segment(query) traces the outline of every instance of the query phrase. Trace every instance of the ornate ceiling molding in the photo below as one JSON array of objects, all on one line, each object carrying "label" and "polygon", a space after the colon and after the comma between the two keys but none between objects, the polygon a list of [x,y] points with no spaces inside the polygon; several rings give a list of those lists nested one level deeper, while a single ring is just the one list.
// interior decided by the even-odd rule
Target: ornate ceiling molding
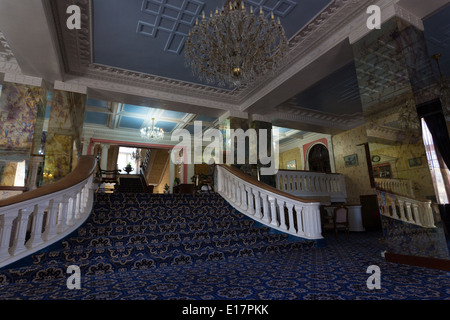
[{"label": "ornate ceiling molding", "polygon": [[270,114],[273,121],[279,120],[294,121],[300,124],[311,125],[345,131],[352,129],[364,124],[365,120],[362,112],[351,115],[337,115],[299,107],[297,106],[292,106],[285,104],[276,108],[277,112]]},{"label": "ornate ceiling molding", "polygon": [[[87,79],[97,79],[111,84],[111,90],[116,83],[124,86],[145,88],[155,92],[175,93],[188,99],[201,100],[205,103],[213,101],[226,105],[243,110],[244,102],[257,93],[265,86],[269,90],[280,85],[306,65],[314,60],[317,55],[311,55],[312,50],[326,39],[331,38],[327,47],[331,47],[348,36],[348,30],[342,30],[336,37],[336,30],[340,30],[352,20],[355,15],[359,15],[371,1],[367,0],[335,0],[318,15],[304,28],[290,40],[290,51],[284,62],[284,67],[275,75],[269,75],[260,79],[257,83],[234,90],[228,90],[146,74],[100,65],[93,63],[92,50],[92,0],[62,0],[52,2],[53,15],[56,22],[58,36],[64,57],[65,68],[70,78]],[[76,4],[80,6],[82,14],[82,30],[70,30],[65,27],[67,15],[65,9],[72,4]],[[265,85],[271,83],[269,87]]]},{"label": "ornate ceiling molding", "polygon": [[4,34],[0,31],[0,72],[7,74],[20,74],[22,73],[20,67],[17,62],[13,53]]}]

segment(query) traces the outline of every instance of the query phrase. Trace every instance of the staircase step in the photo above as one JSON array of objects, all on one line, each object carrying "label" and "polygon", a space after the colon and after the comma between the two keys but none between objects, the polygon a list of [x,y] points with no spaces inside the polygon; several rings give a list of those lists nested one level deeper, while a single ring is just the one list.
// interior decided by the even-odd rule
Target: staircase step
[{"label": "staircase step", "polygon": [[197,196],[189,195],[115,194],[97,194],[93,211],[90,217],[76,233],[62,240],[57,247],[40,251],[32,256],[32,265],[27,268],[19,268],[8,270],[10,281],[20,281],[49,280],[67,276],[66,272],[68,265],[78,265],[84,275],[97,275],[179,265],[240,258],[312,248],[316,245],[315,241],[303,240],[292,240],[285,234],[275,233],[268,227],[262,225],[240,213],[218,195],[210,194]]},{"label": "staircase step", "polygon": [[[126,227],[126,231],[125,228],[120,227],[114,230],[112,228],[108,228],[108,230],[101,230],[92,231],[87,238],[85,231],[77,237],[74,237],[64,240],[64,242],[76,242],[81,244],[93,241],[101,242],[101,239],[108,238],[112,240],[112,242],[120,241],[122,242],[134,237],[145,237],[149,243],[153,242],[166,241],[169,239],[178,239],[178,241],[188,241],[201,238],[204,239],[227,238],[232,237],[243,237],[255,235],[267,235],[271,232],[269,228],[261,227],[256,227],[248,228],[244,226],[235,226],[224,229],[214,229],[212,225],[208,229],[203,226],[203,228],[190,229],[188,228],[181,229],[184,225],[173,225],[167,226],[167,230],[159,229],[147,230],[145,226],[134,226],[131,228]],[[175,227],[179,228],[175,233]],[[103,234],[99,233],[103,231]]]},{"label": "staircase step", "polygon": [[[173,250],[156,254],[151,254],[146,250],[136,247],[120,248],[99,250],[72,250],[57,252],[42,253],[35,255],[35,260],[32,267],[8,270],[5,274],[9,274],[11,279],[17,282],[35,281],[42,280],[49,281],[62,278],[67,279],[66,269],[71,265],[75,265],[79,267],[83,276],[99,275],[138,270],[146,270],[155,268],[182,265],[190,265],[207,261],[221,261],[238,258],[255,257],[263,255],[287,252],[312,248],[314,244],[309,241],[292,242],[283,241],[270,245],[263,243],[250,244],[244,247],[238,246],[211,250],[207,247],[191,251],[179,250]],[[64,254],[64,259],[59,255]]]},{"label": "staircase step", "polygon": [[250,219],[234,220],[224,220],[210,222],[198,222],[176,223],[144,224],[127,224],[105,225],[101,226],[88,223],[84,224],[81,228],[78,229],[78,236],[84,237],[88,236],[90,237],[114,235],[133,234],[146,234],[148,233],[155,234],[171,232],[182,232],[180,233],[207,231],[214,231],[220,229],[233,230],[245,228],[249,229],[255,226],[256,222]]}]

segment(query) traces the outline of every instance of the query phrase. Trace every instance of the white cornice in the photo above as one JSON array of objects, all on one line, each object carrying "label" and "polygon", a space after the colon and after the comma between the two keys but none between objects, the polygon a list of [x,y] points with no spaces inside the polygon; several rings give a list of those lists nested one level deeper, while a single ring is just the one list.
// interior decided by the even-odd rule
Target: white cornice
[{"label": "white cornice", "polygon": [[39,87],[41,87],[43,83],[43,79],[41,78],[33,77],[20,74],[9,73],[5,73],[4,80],[5,82],[9,82],[34,86]]},{"label": "white cornice", "polygon": [[72,92],[84,94],[87,94],[87,88],[88,87],[79,85],[72,83],[68,83],[59,81],[55,81],[54,85],[54,89],[59,90],[67,91]]},{"label": "white cornice", "polygon": [[[406,8],[397,4],[398,0],[382,0],[372,4],[379,6],[381,10],[381,22],[382,24],[386,22],[392,18],[396,16],[410,23],[420,30],[424,30],[423,20],[412,13]],[[353,44],[368,34],[372,31],[367,26],[367,20],[369,16],[366,12],[361,12],[361,14],[357,17],[350,23],[351,27],[349,34],[349,38],[350,44]]]}]

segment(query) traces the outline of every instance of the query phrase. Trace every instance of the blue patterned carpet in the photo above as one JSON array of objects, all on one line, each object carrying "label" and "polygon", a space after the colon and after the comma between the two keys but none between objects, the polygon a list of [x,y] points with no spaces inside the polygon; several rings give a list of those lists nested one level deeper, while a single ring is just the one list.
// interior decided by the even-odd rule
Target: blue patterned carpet
[{"label": "blue patterned carpet", "polygon": [[[113,195],[98,195],[92,216],[77,232],[51,248],[40,252],[12,267],[0,271],[0,300],[253,300],[450,300],[450,272],[389,263],[380,255],[383,250],[380,233],[351,233],[348,238],[343,233],[336,239],[334,234],[326,235],[326,246],[316,246],[315,242],[294,240],[273,232],[238,213],[218,196],[158,196],[117,194]],[[81,289],[69,290],[65,282],[69,276],[66,271],[69,264],[81,267]],[[372,265],[379,266],[381,273],[381,289],[367,289],[367,268]]]}]

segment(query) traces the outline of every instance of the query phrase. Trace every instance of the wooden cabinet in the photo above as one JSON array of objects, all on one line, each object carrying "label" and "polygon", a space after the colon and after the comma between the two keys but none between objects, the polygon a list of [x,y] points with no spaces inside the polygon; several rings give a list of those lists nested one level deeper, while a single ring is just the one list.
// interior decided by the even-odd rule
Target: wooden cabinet
[{"label": "wooden cabinet", "polygon": [[364,228],[368,231],[377,231],[381,230],[381,221],[379,208],[378,204],[377,195],[362,195],[360,196],[362,219]]}]

